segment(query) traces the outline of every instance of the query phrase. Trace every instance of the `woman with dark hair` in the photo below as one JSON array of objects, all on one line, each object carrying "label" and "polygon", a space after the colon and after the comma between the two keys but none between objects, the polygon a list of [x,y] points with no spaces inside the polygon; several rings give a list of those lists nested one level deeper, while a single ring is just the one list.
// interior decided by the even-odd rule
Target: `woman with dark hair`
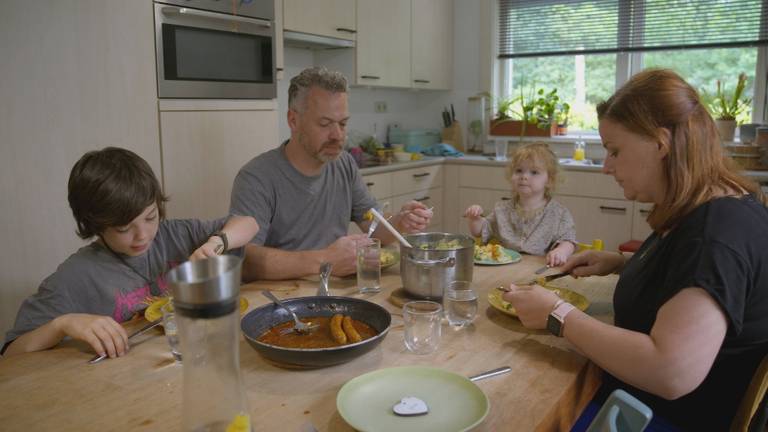
[{"label": "woman with dark hair", "polygon": [[768,207],[758,185],[741,176],[724,156],[715,125],[695,90],[676,74],[667,70],[648,70],[638,74],[598,108],[599,130],[607,154],[603,171],[619,182],[627,199],[655,204],[647,220],[654,231],[630,259],[614,252],[590,251],[572,256],[562,269],[577,277],[620,273],[614,296],[615,325],[605,324],[579,311],[543,287],[510,287],[504,298],[515,307],[524,325],[533,328],[547,328],[568,340],[606,372],[599,396],[621,387],[647,404],[657,415],[686,430],[728,430],[753,375],[768,349]]}]

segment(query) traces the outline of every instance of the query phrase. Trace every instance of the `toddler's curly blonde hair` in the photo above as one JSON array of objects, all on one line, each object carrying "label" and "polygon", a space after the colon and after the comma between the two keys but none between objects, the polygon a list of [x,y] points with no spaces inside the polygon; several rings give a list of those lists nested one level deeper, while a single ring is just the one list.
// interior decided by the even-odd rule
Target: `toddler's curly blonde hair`
[{"label": "toddler's curly blonde hair", "polygon": [[[529,161],[544,167],[548,175],[548,180],[545,191],[545,198],[551,199],[558,180],[559,165],[557,157],[546,142],[534,142],[516,148],[512,155],[506,169],[506,178],[511,183],[514,172],[517,167],[524,162]],[[515,193],[515,199],[517,199],[516,191],[512,191]]]}]

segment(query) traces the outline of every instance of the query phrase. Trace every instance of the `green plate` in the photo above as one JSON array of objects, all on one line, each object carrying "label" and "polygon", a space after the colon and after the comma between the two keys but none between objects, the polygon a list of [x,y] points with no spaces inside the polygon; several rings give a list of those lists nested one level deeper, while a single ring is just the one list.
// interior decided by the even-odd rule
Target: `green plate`
[{"label": "green plate", "polygon": [[504,265],[519,262],[523,257],[516,251],[502,247],[502,251],[504,255],[499,261],[491,260],[487,259],[481,260],[474,259],[474,263],[480,265]]},{"label": "green plate", "polygon": [[[418,432],[441,431],[466,431],[478,425],[489,412],[489,402],[483,391],[467,378],[458,374],[437,368],[413,366],[381,369],[359,376],[349,381],[342,387],[337,396],[337,408],[343,419],[351,426],[360,431],[372,432],[377,431]],[[393,406],[406,396],[414,396],[426,402],[429,410],[427,414],[409,417],[396,415],[393,411]]]},{"label": "green plate", "polygon": [[[578,308],[579,310],[584,311],[589,307],[590,303],[586,297],[574,291],[563,288],[550,287],[548,285],[546,288],[556,292],[562,299]],[[503,292],[498,289],[492,289],[488,294],[488,300],[491,306],[504,313],[513,316],[517,316],[516,312],[512,305],[502,299]]]}]

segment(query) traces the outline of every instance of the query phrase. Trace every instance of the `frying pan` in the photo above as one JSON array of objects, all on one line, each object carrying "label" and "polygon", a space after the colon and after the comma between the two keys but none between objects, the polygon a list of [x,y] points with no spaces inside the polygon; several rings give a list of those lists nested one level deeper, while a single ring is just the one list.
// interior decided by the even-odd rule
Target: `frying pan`
[{"label": "frying pan", "polygon": [[377,331],[377,335],[357,343],[327,348],[287,348],[261,342],[257,339],[269,329],[292,319],[288,312],[273,303],[267,304],[253,310],[244,316],[241,321],[241,329],[248,343],[265,358],[279,366],[288,367],[318,368],[347,362],[374,349],[383,339],[389,331],[391,323],[391,314],[380,305],[361,299],[333,296],[310,296],[283,300],[283,303],[295,312],[299,318],[316,316],[327,317],[340,313],[367,324]]}]

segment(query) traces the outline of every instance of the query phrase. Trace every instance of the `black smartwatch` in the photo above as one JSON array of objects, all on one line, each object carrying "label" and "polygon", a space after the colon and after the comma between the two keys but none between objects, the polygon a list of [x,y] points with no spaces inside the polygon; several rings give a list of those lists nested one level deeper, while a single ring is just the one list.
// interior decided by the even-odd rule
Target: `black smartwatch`
[{"label": "black smartwatch", "polygon": [[228,250],[228,241],[226,233],[222,231],[217,231],[210,236],[213,237],[219,237],[222,241],[222,245],[221,249],[220,251],[217,247],[217,253],[222,254]]}]

